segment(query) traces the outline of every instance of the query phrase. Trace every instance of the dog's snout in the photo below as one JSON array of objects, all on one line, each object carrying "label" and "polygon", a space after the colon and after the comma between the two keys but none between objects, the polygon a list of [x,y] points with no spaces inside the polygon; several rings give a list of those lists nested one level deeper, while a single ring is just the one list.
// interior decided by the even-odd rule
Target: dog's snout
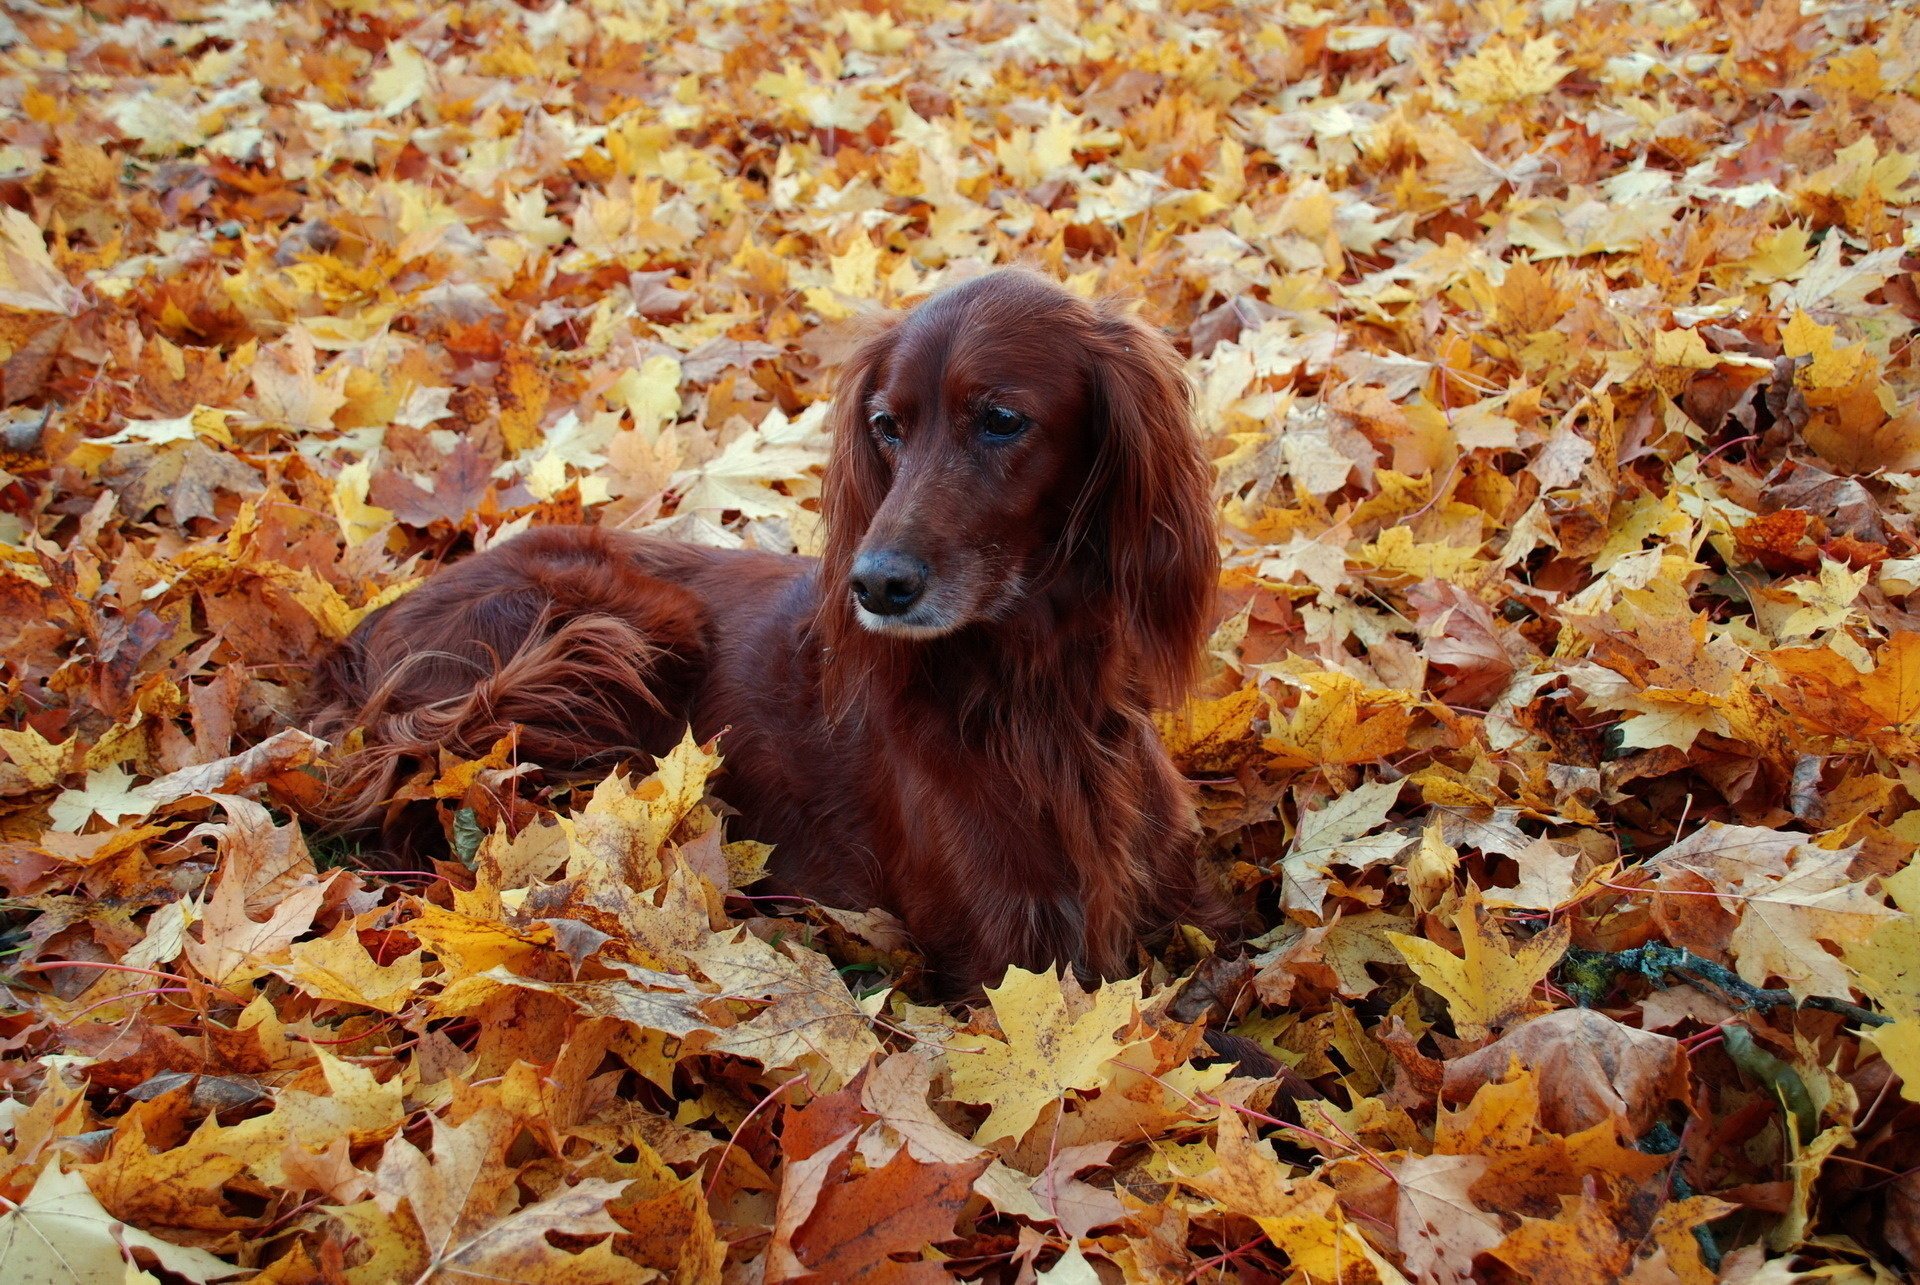
[{"label": "dog's snout", "polygon": [[860,606],[868,612],[882,616],[896,616],[908,612],[923,596],[929,577],[929,567],[919,559],[894,550],[861,553],[855,562],[850,577],[851,589]]}]

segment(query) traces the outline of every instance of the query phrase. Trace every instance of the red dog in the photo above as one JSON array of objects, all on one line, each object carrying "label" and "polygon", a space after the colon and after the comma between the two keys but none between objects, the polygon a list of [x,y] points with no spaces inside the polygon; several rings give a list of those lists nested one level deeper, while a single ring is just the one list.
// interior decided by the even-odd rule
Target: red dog
[{"label": "red dog", "polygon": [[1149,713],[1180,698],[1197,660],[1218,570],[1207,464],[1197,448],[1179,355],[1159,333],[1028,272],[1003,271],[945,290],[864,344],[840,376],[823,502],[826,543],[822,559],[720,551],[592,528],[541,528],[456,566],[366,620],[322,674],[318,731],[335,737],[364,726],[368,748],[349,766],[340,815],[363,826],[380,818],[397,780],[444,747],[473,756],[518,724],[523,757],[562,770],[667,749],[690,722],[701,737],[727,730],[725,798],[742,812],[745,834],[776,844],[770,874],[776,886],[836,906],[893,910],[924,949],[941,989],[961,993],[998,980],[1008,965],[1066,964],[1100,977],[1127,973],[1137,938],[1186,920],[1219,933],[1233,921],[1198,862],[1189,792],[1158,741]]}]

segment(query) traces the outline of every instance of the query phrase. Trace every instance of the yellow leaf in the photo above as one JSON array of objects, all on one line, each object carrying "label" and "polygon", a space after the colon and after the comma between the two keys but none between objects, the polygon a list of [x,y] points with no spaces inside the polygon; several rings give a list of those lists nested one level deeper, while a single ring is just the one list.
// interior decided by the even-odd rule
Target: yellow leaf
[{"label": "yellow leaf", "polygon": [[1296,679],[1307,691],[1284,723],[1277,723],[1263,747],[1284,767],[1375,762],[1387,758],[1405,748],[1412,721],[1404,693],[1371,688],[1341,671],[1319,671]]},{"label": "yellow leaf", "polygon": [[839,17],[844,21],[850,41],[860,51],[873,54],[892,54],[905,49],[913,40],[913,30],[897,26],[892,14],[884,13],[874,15],[850,8],[840,11]]},{"label": "yellow leaf", "polygon": [[252,367],[255,406],[263,418],[302,431],[331,428],[334,415],[348,402],[345,386],[350,369],[342,363],[329,369],[323,378],[316,370],[316,348],[311,334],[305,327],[294,327],[283,342],[260,350]]},{"label": "yellow leaf", "polygon": [[391,1013],[399,1012],[422,979],[422,952],[417,950],[386,965],[378,964],[362,943],[350,922],[325,938],[296,943],[290,948],[291,962],[271,969],[291,984],[318,998],[360,1005]]},{"label": "yellow leaf", "polygon": [[530,971],[554,949],[554,932],[549,925],[536,922],[519,929],[497,921],[481,919],[422,903],[419,916],[398,925],[438,956],[448,977],[456,978],[504,967]]},{"label": "yellow leaf", "polygon": [[1845,961],[1857,972],[1859,988],[1871,997],[1895,1022],[1864,1032],[1902,1079],[1902,1093],[1908,1100],[1920,1102],[1920,862],[1910,861],[1904,869],[1884,880],[1884,889],[1901,911],[1898,917],[1879,924],[1868,941],[1846,946]]},{"label": "yellow leaf", "polygon": [[803,1068],[817,1092],[829,1092],[851,1080],[880,1048],[867,1016],[828,957],[819,951],[790,946],[784,950],[760,939],[743,926],[723,935],[713,935],[691,956],[699,971],[727,997],[760,1006],[752,1016],[717,1033],[710,1045],[714,1050],[754,1060],[775,1075]]},{"label": "yellow leaf", "polygon": [[668,869],[661,847],[704,797],[708,778],[720,766],[721,756],[694,740],[689,729],[675,749],[659,760],[653,775],[638,782],[618,773],[598,783],[584,808],[571,821],[577,854],[569,866],[570,874],[578,861],[606,867],[615,883],[635,891],[654,887],[665,879]]},{"label": "yellow leaf", "polygon": [[833,287],[840,295],[856,298],[870,298],[875,294],[880,250],[863,231],[853,237],[846,250],[830,257]]},{"label": "yellow leaf", "polygon": [[626,407],[634,427],[651,436],[678,414],[682,405],[678,389],[682,372],[680,363],[672,356],[657,354],[646,359],[640,368],[624,371],[606,393],[608,400]]},{"label": "yellow leaf", "polygon": [[1794,280],[1814,261],[1814,252],[1808,248],[1808,230],[1798,224],[1792,224],[1759,237],[1755,243],[1755,253],[1744,263],[1749,279],[1757,283]]},{"label": "yellow leaf", "polygon": [[1190,773],[1232,772],[1250,753],[1259,750],[1260,738],[1251,725],[1269,712],[1267,702],[1257,688],[1248,687],[1215,700],[1194,700],[1182,712],[1156,714],[1156,725],[1172,756]]},{"label": "yellow leaf", "polygon": [[1873,573],[1870,566],[1853,573],[1841,562],[1823,559],[1817,580],[1797,582],[1784,586],[1785,592],[1800,600],[1804,605],[1790,614],[1779,628],[1778,636],[1783,639],[1809,636],[1828,629],[1844,627],[1852,613],[1852,606]]},{"label": "yellow leaf", "polygon": [[1817,994],[1846,998],[1852,980],[1824,944],[1845,947],[1871,939],[1884,922],[1897,916],[1868,891],[1864,882],[1849,878],[1852,849],[1833,850],[1807,845],[1793,849],[1788,868],[1745,878],[1736,888],[1739,922],[1727,941],[1741,978],[1759,987],[1778,977],[1798,1000]]},{"label": "yellow leaf", "polygon": [[[541,1198],[522,1205],[514,1187],[517,1170],[508,1157],[518,1124],[499,1107],[489,1107],[453,1125],[433,1118],[431,1153],[423,1153],[403,1138],[388,1142],[374,1178],[375,1200],[386,1213],[397,1217],[403,1206],[417,1229],[413,1237],[422,1266],[384,1277],[399,1280],[417,1272],[419,1281],[547,1281],[569,1285],[608,1285],[658,1278],[630,1260],[614,1255],[608,1236],[625,1230],[611,1218],[606,1205],[621,1194],[625,1184],[590,1178],[558,1183]],[[599,1240],[577,1253],[554,1245],[548,1235],[555,1232]]]},{"label": "yellow leaf", "polygon": [[1353,559],[1383,571],[1401,574],[1416,579],[1457,579],[1484,565],[1474,549],[1443,543],[1416,543],[1412,531],[1405,525],[1389,527],[1372,542],[1355,551]]},{"label": "yellow leaf", "polygon": [[130,420],[115,434],[94,440],[93,446],[137,444],[158,445],[204,439],[229,448],[234,442],[225,422],[233,411],[199,405],[189,412],[173,418],[146,420]]},{"label": "yellow leaf", "polygon": [[391,511],[368,503],[371,469],[371,461],[365,457],[342,467],[335,481],[332,498],[335,514],[348,545],[353,546],[385,533],[393,524],[394,516]]},{"label": "yellow leaf", "polygon": [[63,791],[52,804],[52,830],[64,832],[78,832],[96,815],[112,824],[125,818],[144,816],[157,805],[145,787],[133,787],[133,775],[116,765],[90,770],[83,786]]},{"label": "yellow leaf", "polygon": [[1315,1279],[1337,1280],[1349,1277],[1358,1239],[1344,1220],[1334,1189],[1311,1176],[1290,1177],[1274,1155],[1271,1142],[1255,1138],[1240,1113],[1223,1108],[1219,1113],[1215,1168],[1181,1181],[1223,1211],[1252,1219],[1272,1243],[1287,1253],[1293,1266]]},{"label": "yellow leaf", "polygon": [[1319,915],[1327,889],[1327,867],[1336,864],[1362,870],[1393,859],[1410,844],[1408,836],[1395,832],[1378,834],[1400,792],[1400,782],[1366,782],[1315,810],[1303,812],[1292,848],[1282,862],[1283,906],[1307,909]]},{"label": "yellow leaf", "polygon": [[1719,365],[1719,358],[1707,349],[1704,341],[1696,330],[1690,329],[1660,330],[1653,335],[1653,351],[1655,364],[1662,367],[1695,370],[1711,369]]},{"label": "yellow leaf", "polygon": [[1061,1104],[1069,1091],[1098,1088],[1108,1074],[1104,1065],[1122,1050],[1122,1042],[1115,1033],[1132,1024],[1141,995],[1140,979],[1110,983],[1088,996],[1069,976],[1059,977],[1052,970],[1033,974],[1014,966],[999,987],[986,991],[1006,1040],[964,1033],[952,1038],[950,1065],[956,1099],[993,1106],[974,1138],[983,1143],[1023,1137],[1049,1105]]},{"label": "yellow leaf", "polygon": [[1536,1006],[1531,994],[1567,949],[1570,930],[1564,918],[1514,950],[1497,928],[1479,916],[1480,898],[1477,888],[1470,882],[1455,920],[1466,954],[1458,957],[1436,943],[1404,934],[1388,935],[1423,984],[1446,1000],[1461,1039],[1479,1040]]},{"label": "yellow leaf", "polygon": [[71,737],[59,743],[51,742],[29,725],[20,730],[0,729],[0,745],[13,765],[18,768],[28,787],[38,789],[55,784],[65,773],[75,743]]},{"label": "yellow leaf", "polygon": [[1797,310],[1781,332],[1782,348],[1788,356],[1813,358],[1801,377],[1808,387],[1816,389],[1846,388],[1867,374],[1871,360],[1862,346],[1835,348],[1836,327],[1821,326],[1804,312]]},{"label": "yellow leaf", "polygon": [[1430,910],[1442,900],[1445,894],[1452,886],[1459,859],[1457,851],[1445,842],[1441,825],[1437,817],[1424,828],[1420,844],[1406,865],[1405,875],[1414,909],[1421,911]]},{"label": "yellow leaf", "polygon": [[397,115],[418,101],[429,89],[430,69],[424,57],[413,47],[393,40],[386,47],[388,63],[369,78],[368,87],[369,100],[374,109],[387,116]]},{"label": "yellow leaf", "polygon": [[285,1159],[289,1146],[315,1152],[342,1138],[352,1146],[364,1146],[396,1131],[405,1118],[406,1082],[397,1075],[382,1083],[372,1070],[332,1056],[324,1047],[314,1047],[327,1094],[318,1094],[299,1088],[285,1088],[276,1093],[273,1111],[253,1117],[217,1134],[224,1152],[245,1158],[250,1172],[270,1186],[284,1186],[287,1180]]},{"label": "yellow leaf", "polygon": [[1548,92],[1572,69],[1559,63],[1557,42],[1551,35],[1529,40],[1517,50],[1504,38],[1494,37],[1481,50],[1457,64],[1451,79],[1455,90],[1465,97],[1489,105],[1516,102]]},{"label": "yellow leaf", "polygon": [[64,1172],[56,1158],[43,1166],[30,1192],[17,1204],[10,1202],[0,1218],[0,1278],[23,1285],[127,1285],[149,1275],[137,1274],[122,1245],[152,1254],[166,1270],[195,1282],[218,1280],[237,1273],[234,1267],[204,1250],[175,1245],[115,1219],[90,1192],[81,1174]]}]

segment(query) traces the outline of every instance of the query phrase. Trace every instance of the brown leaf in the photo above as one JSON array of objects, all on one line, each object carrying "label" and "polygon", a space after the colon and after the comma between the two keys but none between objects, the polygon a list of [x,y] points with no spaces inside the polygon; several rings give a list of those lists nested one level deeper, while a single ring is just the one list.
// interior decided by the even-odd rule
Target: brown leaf
[{"label": "brown leaf", "polygon": [[492,475],[496,462],[484,456],[469,437],[461,436],[442,460],[435,462],[427,487],[392,463],[372,474],[367,498],[374,505],[392,511],[396,519],[413,527],[426,528],[439,522],[460,530],[466,528],[474,512],[485,509],[497,485]]},{"label": "brown leaf", "polygon": [[1572,1134],[1610,1120],[1618,1123],[1627,1137],[1639,1137],[1664,1112],[1668,1102],[1688,1098],[1688,1062],[1679,1040],[1629,1027],[1588,1009],[1566,1009],[1531,1020],[1485,1048],[1446,1063],[1443,1091],[1447,1101],[1466,1101],[1481,1086],[1504,1077],[1513,1061],[1539,1074],[1542,1087],[1542,1123],[1555,1133]]},{"label": "brown leaf", "polygon": [[956,1217],[967,1202],[973,1181],[987,1168],[987,1158],[956,1164],[926,1164],[914,1159],[904,1147],[883,1168],[854,1173],[850,1158],[843,1159],[838,1178],[829,1181],[793,1239],[794,1254],[810,1271],[809,1282],[875,1282],[942,1281],[948,1277],[938,1263],[892,1257],[917,1253],[929,1245],[954,1238]]},{"label": "brown leaf", "polygon": [[259,491],[262,480],[257,470],[234,456],[215,450],[197,439],[153,448],[121,447],[102,469],[102,477],[118,492],[122,511],[131,519],[140,519],[162,504],[166,505],[174,525],[181,527],[193,519],[210,519],[216,516],[215,490],[246,496]]}]

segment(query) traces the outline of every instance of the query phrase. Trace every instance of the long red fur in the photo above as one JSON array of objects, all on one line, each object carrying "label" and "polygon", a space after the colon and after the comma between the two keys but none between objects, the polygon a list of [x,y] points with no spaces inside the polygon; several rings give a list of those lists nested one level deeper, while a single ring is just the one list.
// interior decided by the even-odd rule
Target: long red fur
[{"label": "long red fur", "polygon": [[[719,787],[746,836],[773,842],[772,885],[835,906],[892,910],[915,937],[941,990],[961,994],[997,981],[1008,966],[1070,965],[1088,977],[1126,974],[1137,942],[1184,920],[1220,934],[1235,922],[1197,855],[1190,793],[1156,737],[1151,711],[1179,701],[1196,666],[1218,570],[1208,468],[1197,446],[1180,358],[1164,337],[1112,307],[1090,305],[1031,272],[996,272],[944,292],[869,340],[840,372],[822,509],[827,539],[821,559],[710,549],[595,528],[540,528],[450,568],[366,620],[320,675],[315,731],[337,740],[359,726],[365,742],[335,779],[329,819],[342,828],[380,828],[393,849],[420,842],[419,815],[389,802],[398,784],[441,749],[474,756],[517,727],[521,757],[556,771],[591,773],[628,755],[664,753],[690,723],[701,738],[721,732],[727,772]],[[954,589],[975,595],[965,623],[939,637],[904,637],[863,626],[847,586],[856,556],[876,542],[920,548]],[[985,380],[995,397],[1038,408],[1028,440],[1004,454],[967,437],[971,388]],[[927,436],[895,451],[868,424],[879,396],[920,409]]]}]

